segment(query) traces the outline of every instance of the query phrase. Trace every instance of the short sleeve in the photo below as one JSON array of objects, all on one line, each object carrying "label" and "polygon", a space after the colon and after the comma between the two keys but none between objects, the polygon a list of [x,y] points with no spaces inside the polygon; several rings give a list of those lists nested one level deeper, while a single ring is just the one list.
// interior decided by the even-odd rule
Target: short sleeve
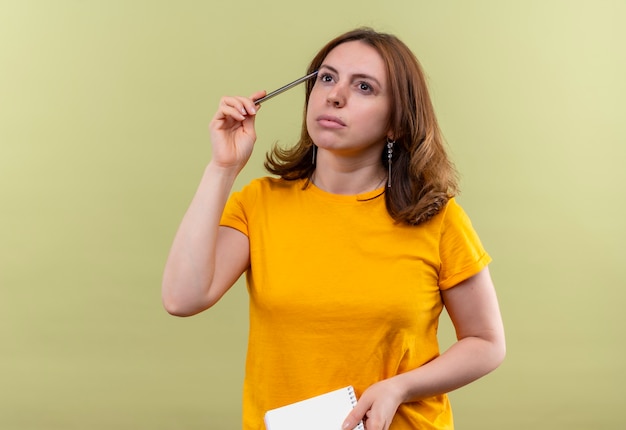
[{"label": "short sleeve", "polygon": [[439,288],[444,290],[452,287],[478,273],[491,262],[491,258],[487,253],[482,244],[467,215],[455,199],[451,199],[446,206],[441,228],[440,254],[441,262],[441,267],[439,279]]},{"label": "short sleeve", "polygon": [[249,237],[248,216],[246,209],[246,194],[245,189],[239,192],[232,193],[226,204],[219,225],[234,228]]}]

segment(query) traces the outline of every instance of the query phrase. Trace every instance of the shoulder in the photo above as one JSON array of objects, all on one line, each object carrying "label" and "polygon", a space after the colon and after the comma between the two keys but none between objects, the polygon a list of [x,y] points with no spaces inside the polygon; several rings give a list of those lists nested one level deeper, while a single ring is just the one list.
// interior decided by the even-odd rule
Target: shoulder
[{"label": "shoulder", "polygon": [[437,226],[433,228],[438,230],[442,242],[442,246],[449,245],[453,248],[457,246],[461,242],[472,242],[480,245],[480,240],[469,216],[455,198],[450,198],[440,213],[435,216],[431,221]]},{"label": "shoulder", "polygon": [[290,181],[274,177],[261,177],[252,180],[238,191],[232,192],[232,199],[242,201],[249,203],[254,203],[258,201],[266,202],[273,199],[281,199],[303,188],[303,180],[298,180]]},{"label": "shoulder", "polygon": [[277,192],[288,192],[297,189],[302,188],[302,181],[298,180],[294,181],[290,181],[279,178],[266,176],[254,179],[251,181],[241,189],[241,193],[250,194],[263,194]]},{"label": "shoulder", "polygon": [[462,207],[454,197],[451,197],[448,201],[439,214],[434,218],[438,218],[443,225],[450,224],[471,224],[469,217],[465,211]]}]

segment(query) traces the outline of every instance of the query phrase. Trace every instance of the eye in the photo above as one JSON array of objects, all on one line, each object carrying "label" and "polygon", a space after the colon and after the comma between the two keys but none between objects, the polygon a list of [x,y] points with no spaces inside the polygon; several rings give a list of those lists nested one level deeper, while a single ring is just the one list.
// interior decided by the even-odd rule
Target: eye
[{"label": "eye", "polygon": [[322,82],[331,82],[333,81],[333,77],[329,74],[328,73],[324,73],[319,75],[319,80]]},{"label": "eye", "polygon": [[366,82],[359,82],[357,85],[358,89],[363,92],[367,93],[371,93],[373,90],[372,86]]}]

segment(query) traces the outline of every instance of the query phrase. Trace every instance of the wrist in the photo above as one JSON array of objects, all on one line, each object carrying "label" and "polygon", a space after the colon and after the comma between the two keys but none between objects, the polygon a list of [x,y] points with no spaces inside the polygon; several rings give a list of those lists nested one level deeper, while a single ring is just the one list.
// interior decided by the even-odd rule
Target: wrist
[{"label": "wrist", "polygon": [[410,402],[415,400],[415,392],[414,381],[409,374],[405,373],[394,376],[386,381],[389,386],[389,390],[399,403],[405,403]]},{"label": "wrist", "polygon": [[207,166],[205,170],[205,174],[215,177],[223,179],[229,181],[234,181],[241,169],[240,167],[236,166],[229,166],[223,165],[211,160]]}]

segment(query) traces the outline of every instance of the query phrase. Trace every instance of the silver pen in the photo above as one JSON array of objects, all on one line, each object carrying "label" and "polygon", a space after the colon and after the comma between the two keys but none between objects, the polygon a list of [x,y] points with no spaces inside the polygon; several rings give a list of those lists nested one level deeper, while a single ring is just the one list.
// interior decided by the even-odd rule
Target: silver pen
[{"label": "silver pen", "polygon": [[255,104],[260,104],[273,97],[291,88],[312,78],[317,75],[318,71],[315,71],[294,81],[280,88],[269,93],[265,96],[259,99],[254,101]]}]

